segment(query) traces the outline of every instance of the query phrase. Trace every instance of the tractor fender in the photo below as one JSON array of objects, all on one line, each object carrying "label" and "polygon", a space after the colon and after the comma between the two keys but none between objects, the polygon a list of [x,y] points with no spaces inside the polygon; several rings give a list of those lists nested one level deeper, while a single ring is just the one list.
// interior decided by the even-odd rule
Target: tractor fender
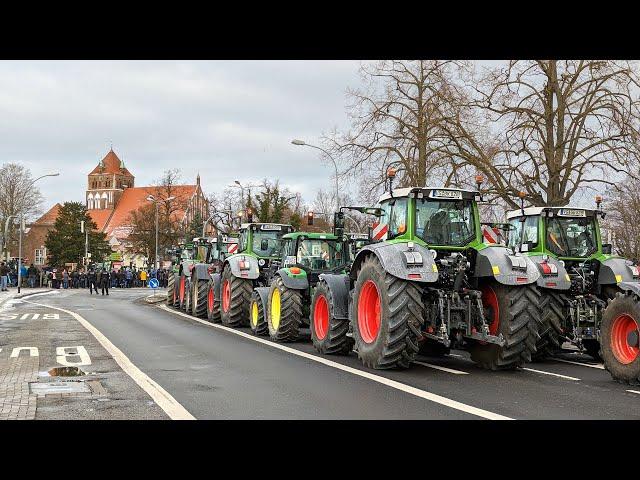
[{"label": "tractor fender", "polygon": [[600,262],[600,266],[599,270],[598,279],[598,284],[616,284],[622,282],[637,282],[638,280],[634,278],[630,267],[634,264],[631,261],[620,257],[613,257]]},{"label": "tractor fender", "polygon": [[539,268],[529,257],[519,253],[513,254],[511,250],[502,246],[491,246],[477,251],[475,274],[476,277],[491,277],[501,284],[510,285],[524,285],[536,283],[541,276]]},{"label": "tractor fender", "polygon": [[[407,242],[393,244],[385,243],[370,244],[362,247],[356,255],[350,271],[354,281],[361,264],[368,255],[375,254],[386,272],[394,276],[402,279],[425,283],[433,283],[437,281],[438,277],[438,270],[432,255],[430,251],[421,245],[414,243],[413,252],[420,254],[422,261],[422,265],[408,266],[408,262],[407,255],[411,256]],[[409,277],[410,273],[412,275],[420,274],[420,278]]]},{"label": "tractor fender", "polygon": [[309,285],[308,279],[306,275],[294,276],[290,276],[288,272],[288,268],[281,268],[276,272],[282,279],[285,286],[290,289],[299,290],[304,290],[308,289]]},{"label": "tractor fender", "polygon": [[214,296],[215,300],[221,298],[221,276],[220,272],[215,274],[211,275],[211,280],[213,284]]},{"label": "tractor fender", "polygon": [[349,319],[349,276],[346,274],[323,274],[325,273],[319,275],[319,280],[326,283],[331,293],[333,306],[333,314],[336,319]]},{"label": "tractor fender", "polygon": [[208,271],[208,264],[196,264],[193,269],[191,273],[192,282],[196,282],[202,280],[210,280],[210,275]]},{"label": "tractor fender", "polygon": [[639,296],[640,296],[640,282],[636,281],[631,281],[633,282],[622,282],[618,284],[618,286],[622,291],[627,292],[631,292]]},{"label": "tractor fender", "polygon": [[263,309],[265,313],[267,310],[268,302],[268,298],[270,290],[270,287],[257,287],[253,289],[259,294],[262,303]]},{"label": "tractor fender", "polygon": [[[259,278],[260,274],[260,271],[257,258],[249,255],[240,254],[238,255],[234,255],[226,259],[225,262],[224,268],[231,268],[231,272],[235,277],[254,280]],[[240,270],[240,262],[243,260],[248,267],[248,270]]]},{"label": "tractor fender", "polygon": [[571,283],[566,268],[561,264],[559,260],[548,255],[546,261],[549,264],[555,265],[557,269],[557,274],[544,274],[542,268],[540,265],[543,261],[543,254],[539,255],[530,255],[529,257],[540,272],[540,276],[537,281],[538,286],[545,289],[562,290],[569,290],[571,287]]}]

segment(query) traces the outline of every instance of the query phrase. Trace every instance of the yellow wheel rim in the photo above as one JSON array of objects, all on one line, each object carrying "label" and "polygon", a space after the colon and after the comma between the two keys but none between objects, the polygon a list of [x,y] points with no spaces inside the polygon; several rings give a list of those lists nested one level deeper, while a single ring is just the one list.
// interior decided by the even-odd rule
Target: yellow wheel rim
[{"label": "yellow wheel rim", "polygon": [[258,322],[258,306],[256,302],[253,302],[252,307],[252,324],[254,327],[257,326]]},{"label": "yellow wheel rim", "polygon": [[274,330],[278,330],[280,322],[281,308],[281,298],[279,288],[274,288],[271,299],[271,320],[272,326]]}]

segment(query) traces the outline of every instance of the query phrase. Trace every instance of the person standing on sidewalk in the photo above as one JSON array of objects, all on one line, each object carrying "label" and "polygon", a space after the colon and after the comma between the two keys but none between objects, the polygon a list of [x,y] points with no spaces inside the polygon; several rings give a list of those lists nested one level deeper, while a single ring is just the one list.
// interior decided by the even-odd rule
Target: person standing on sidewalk
[{"label": "person standing on sidewalk", "polygon": [[142,287],[146,287],[147,277],[147,273],[145,270],[141,270],[140,274],[140,278],[142,286]]},{"label": "person standing on sidewalk", "polygon": [[35,287],[36,279],[38,272],[37,268],[35,267],[33,263],[32,263],[27,271],[28,281],[30,288],[34,288]]},{"label": "person standing on sidewalk", "polygon": [[90,292],[92,295],[94,288],[97,295],[98,292],[97,285],[97,276],[95,270],[92,268],[90,268],[87,277],[87,281]]},{"label": "person standing on sidewalk", "polygon": [[104,269],[101,273],[99,282],[101,287],[102,295],[105,295],[105,289],[106,291],[106,295],[109,296],[110,274],[108,269]]},{"label": "person standing on sidewalk", "polygon": [[64,269],[62,275],[63,283],[63,287],[64,289],[68,289],[69,285],[69,277],[68,273],[66,269]]},{"label": "person standing on sidewalk", "polygon": [[7,286],[9,271],[9,269],[5,263],[6,262],[2,262],[0,265],[0,288],[2,292],[4,292],[8,291]]}]

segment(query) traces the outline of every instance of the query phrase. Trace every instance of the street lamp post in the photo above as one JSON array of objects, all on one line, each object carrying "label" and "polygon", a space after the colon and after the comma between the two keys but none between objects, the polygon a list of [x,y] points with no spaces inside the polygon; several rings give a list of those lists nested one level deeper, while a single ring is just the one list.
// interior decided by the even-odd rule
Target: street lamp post
[{"label": "street lamp post", "polygon": [[[152,195],[147,196],[147,201],[150,201],[155,204],[155,251],[154,266],[156,273],[159,268],[159,262],[158,258],[159,246],[159,201]],[[172,196],[165,199],[160,199],[160,201],[169,202],[176,198]]]},{"label": "street lamp post", "polygon": [[331,154],[324,148],[309,144],[302,140],[296,139],[292,139],[291,143],[298,146],[306,146],[317,149],[323,152],[330,158],[333,163],[335,171],[335,188],[336,202],[337,206],[336,211],[339,207],[339,193],[338,174],[338,170],[337,163]]}]

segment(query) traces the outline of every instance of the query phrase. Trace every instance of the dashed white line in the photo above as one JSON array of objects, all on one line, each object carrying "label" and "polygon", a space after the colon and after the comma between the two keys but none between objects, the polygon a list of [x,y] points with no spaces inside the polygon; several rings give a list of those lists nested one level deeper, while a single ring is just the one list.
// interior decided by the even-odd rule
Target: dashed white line
[{"label": "dashed white line", "polygon": [[453,409],[484,418],[494,420],[512,420],[512,418],[465,404],[427,391],[423,390],[374,374],[354,368],[314,355],[263,339],[247,333],[217,324],[210,323],[182,312],[174,310],[164,305],[155,305],[159,308],[176,315],[181,316],[202,324],[208,327],[222,330],[248,339],[255,342],[264,344],[269,346],[318,363],[362,377],[404,392]]},{"label": "dashed white line", "polygon": [[528,368],[522,368],[522,370],[547,375],[553,376],[565,379],[576,381],[580,381],[581,379],[574,377],[558,374],[556,373],[539,370]]},{"label": "dashed white line", "polygon": [[171,395],[130,361],[128,357],[114,345],[96,328],[79,314],[62,308],[31,302],[26,300],[24,302],[43,307],[55,309],[67,313],[73,317],[90,332],[113,358],[116,362],[155,402],[172,420],[195,420],[195,418]]},{"label": "dashed white line", "polygon": [[414,360],[413,363],[414,363],[430,368],[458,375],[467,375],[470,373],[466,372],[457,370],[428,363]]},{"label": "dashed white line", "polygon": [[632,390],[626,390],[626,391],[631,393],[640,394],[640,391]]},{"label": "dashed white line", "polygon": [[455,357],[464,358],[464,356],[459,354],[456,354],[450,353],[447,355]]},{"label": "dashed white line", "polygon": [[605,368],[603,364],[590,364],[579,362],[562,359],[555,358],[552,360],[565,363],[578,365],[593,368],[600,369],[604,370]]}]

